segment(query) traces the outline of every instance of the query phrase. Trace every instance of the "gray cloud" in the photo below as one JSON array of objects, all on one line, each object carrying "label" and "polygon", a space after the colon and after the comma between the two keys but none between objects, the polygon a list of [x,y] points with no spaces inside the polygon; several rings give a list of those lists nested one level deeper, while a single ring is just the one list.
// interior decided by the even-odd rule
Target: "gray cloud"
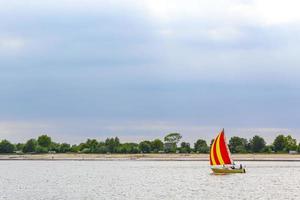
[{"label": "gray cloud", "polygon": [[[186,16],[181,14],[179,9],[166,15],[165,11],[155,10],[155,15],[144,6],[133,1],[121,1],[117,3],[104,2],[100,4],[90,1],[84,6],[77,2],[70,6],[64,1],[60,4],[48,2],[44,4],[33,2],[27,4],[16,2],[6,4],[7,10],[1,10],[0,19],[0,90],[1,94],[0,105],[0,119],[4,121],[29,123],[34,131],[34,124],[60,121],[59,126],[54,131],[56,135],[68,131],[67,137],[81,137],[87,134],[86,128],[93,137],[99,130],[97,121],[106,121],[111,126],[126,123],[138,123],[145,120],[144,129],[150,127],[152,122],[165,121],[172,124],[180,122],[185,130],[190,130],[187,126],[212,127],[228,127],[234,130],[255,130],[261,128],[291,130],[299,129],[299,89],[299,25],[297,21],[267,25],[260,19],[245,17],[239,11],[227,16],[231,7],[218,14],[211,10],[211,6],[207,4],[208,11],[201,16],[202,8],[197,6]],[[129,126],[124,126],[117,134],[124,135],[128,138],[138,138],[137,130]],[[72,121],[81,124],[80,128],[67,128]],[[153,131],[148,133],[143,129],[141,135],[157,136]],[[51,132],[54,125],[44,127]],[[162,124],[160,129],[171,132],[172,128],[166,130]],[[85,119],[96,123],[86,124]],[[102,129],[109,135],[113,133]],[[238,1],[238,5],[245,3]]]}]

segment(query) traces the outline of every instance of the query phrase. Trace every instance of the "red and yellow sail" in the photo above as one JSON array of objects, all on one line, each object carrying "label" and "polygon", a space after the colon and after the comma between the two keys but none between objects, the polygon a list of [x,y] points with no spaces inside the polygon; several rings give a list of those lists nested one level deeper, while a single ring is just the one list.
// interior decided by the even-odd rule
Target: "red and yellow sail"
[{"label": "red and yellow sail", "polygon": [[211,145],[210,154],[210,165],[226,165],[233,164],[233,162],[231,158],[230,152],[227,145],[224,133],[224,129],[223,129],[214,140],[213,144]]}]

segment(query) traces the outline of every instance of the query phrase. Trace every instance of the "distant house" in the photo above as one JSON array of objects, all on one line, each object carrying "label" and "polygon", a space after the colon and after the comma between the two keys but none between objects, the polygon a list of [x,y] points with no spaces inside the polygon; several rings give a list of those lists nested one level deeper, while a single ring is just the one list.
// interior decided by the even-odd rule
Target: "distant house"
[{"label": "distant house", "polygon": [[298,152],[294,150],[290,150],[289,153],[290,154],[297,154]]},{"label": "distant house", "polygon": [[14,153],[19,154],[23,154],[23,152],[21,151],[14,151]]}]

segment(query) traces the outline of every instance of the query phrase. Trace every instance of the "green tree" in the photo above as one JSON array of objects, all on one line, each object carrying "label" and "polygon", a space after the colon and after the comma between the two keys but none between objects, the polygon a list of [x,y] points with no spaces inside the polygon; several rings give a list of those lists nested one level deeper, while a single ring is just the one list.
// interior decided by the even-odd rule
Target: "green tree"
[{"label": "green tree", "polygon": [[97,153],[100,153],[105,154],[103,153],[108,153],[108,150],[106,146],[104,145],[98,145],[97,149]]},{"label": "green tree", "polygon": [[79,148],[79,146],[75,144],[76,145],[72,145],[70,149],[70,152],[77,153],[80,151]]},{"label": "green tree", "polygon": [[97,151],[97,147],[98,143],[96,139],[88,139],[86,142],[86,148],[87,148],[91,151],[88,153],[95,153]]},{"label": "green tree", "polygon": [[154,150],[152,151],[156,153],[160,151],[163,151],[164,146],[163,142],[159,139],[155,139],[155,140],[151,142],[151,149]]},{"label": "green tree", "polygon": [[139,148],[140,152],[145,153],[150,153],[151,151],[151,142],[149,141],[143,141],[139,143]]},{"label": "green tree", "polygon": [[276,152],[280,152],[284,151],[285,145],[285,136],[283,135],[278,135],[275,139],[273,143],[274,147],[274,149]]},{"label": "green tree", "polygon": [[81,153],[90,153],[91,152],[89,148],[85,148],[81,150]]},{"label": "green tree", "polygon": [[195,144],[194,142],[194,148],[196,152],[201,153],[207,153],[209,152],[209,148],[206,141],[202,139],[198,139],[196,142]]},{"label": "green tree", "polygon": [[164,137],[164,141],[167,143],[173,143],[177,144],[180,140],[182,137],[179,133],[172,133],[168,134],[168,135]]},{"label": "green tree", "polygon": [[43,135],[39,136],[37,141],[39,146],[47,148],[49,148],[52,142],[51,137],[50,137],[46,135]]},{"label": "green tree", "polygon": [[139,144],[133,143],[123,143],[125,144],[121,144],[118,149],[118,152],[121,153],[138,153],[140,152],[139,148]]},{"label": "green tree", "polygon": [[172,133],[168,134],[168,135],[164,137],[165,145],[164,143],[164,148],[166,153],[175,153],[177,148],[177,144],[180,140],[183,137],[178,133]]},{"label": "green tree", "polygon": [[37,145],[36,149],[36,153],[48,153],[48,148],[46,147],[42,147],[44,146]]},{"label": "green tree", "polygon": [[116,138],[107,138],[105,142],[105,145],[107,149],[107,152],[112,153],[116,153],[119,146],[120,146],[120,142],[118,137],[114,137]]},{"label": "green tree", "polygon": [[289,135],[285,137],[285,144],[284,142],[285,146],[285,151],[289,152],[290,150],[294,151],[297,150],[297,143],[296,139],[295,139],[291,137],[293,136]]},{"label": "green tree", "polygon": [[97,143],[97,145],[95,151],[95,153],[107,153],[107,149],[104,142],[100,141]]},{"label": "green tree", "polygon": [[272,153],[274,149],[274,147],[271,143],[271,145],[266,145],[263,151],[263,152],[268,153]]},{"label": "green tree", "polygon": [[2,140],[0,143],[0,153],[13,153],[15,148],[16,147],[7,140]]},{"label": "green tree", "polygon": [[40,151],[47,151],[45,150],[51,151],[60,152],[60,144],[59,143],[51,142],[50,146],[47,148],[48,147],[43,147],[43,150]]},{"label": "green tree", "polygon": [[16,150],[19,151],[23,151],[24,145],[26,144],[20,143],[19,143],[14,146],[16,146]]},{"label": "green tree", "polygon": [[117,137],[115,137],[114,140],[116,146],[119,146],[121,144],[119,138]]},{"label": "green tree", "polygon": [[229,141],[229,150],[230,148],[231,153],[246,153],[247,151],[248,143],[247,139],[235,136],[233,137],[231,137]]},{"label": "green tree", "polygon": [[23,152],[26,153],[32,153],[36,152],[37,145],[37,141],[35,139],[31,139],[29,140],[28,140],[25,144],[23,148]]},{"label": "green tree", "polygon": [[70,144],[64,143],[63,142],[60,146],[59,152],[63,153],[70,152],[71,148]]},{"label": "green tree", "polygon": [[77,146],[78,152],[82,152],[84,150],[82,149],[87,149],[88,147],[86,143],[84,142],[85,143],[81,143]]},{"label": "green tree", "polygon": [[182,142],[181,145],[180,149],[180,153],[190,153],[191,152],[190,143],[186,142]]},{"label": "green tree", "polygon": [[265,140],[261,137],[257,135],[256,135],[251,139],[250,140],[250,147],[252,151],[253,152],[257,153],[258,152],[262,152],[264,149],[266,145],[266,144]]},{"label": "green tree", "polygon": [[300,144],[299,142],[297,150],[299,154],[300,152]]}]

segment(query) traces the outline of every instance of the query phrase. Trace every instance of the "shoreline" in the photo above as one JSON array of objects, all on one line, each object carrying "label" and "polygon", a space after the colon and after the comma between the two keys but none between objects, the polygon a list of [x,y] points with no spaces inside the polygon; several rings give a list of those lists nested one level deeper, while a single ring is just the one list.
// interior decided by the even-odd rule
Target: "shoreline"
[{"label": "shoreline", "polygon": [[[14,154],[0,154],[0,161],[3,160],[35,160],[64,161],[125,161],[184,161],[209,161],[209,154],[84,154],[68,153],[63,154],[24,154],[20,155]],[[232,156],[233,160],[238,161],[296,161],[300,162],[300,154],[233,154]]]}]

